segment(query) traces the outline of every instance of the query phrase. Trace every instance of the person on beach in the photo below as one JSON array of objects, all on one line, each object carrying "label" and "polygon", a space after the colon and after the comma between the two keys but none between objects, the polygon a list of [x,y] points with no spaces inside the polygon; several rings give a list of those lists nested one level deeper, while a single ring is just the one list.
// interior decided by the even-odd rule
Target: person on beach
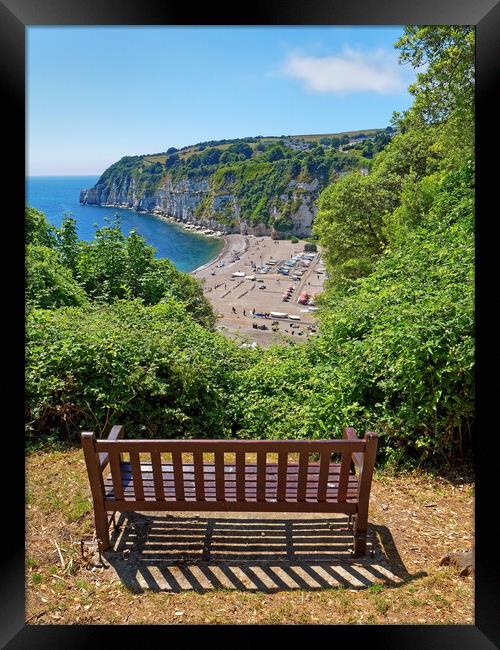
[{"label": "person on beach", "polygon": [[252,315],[255,315],[255,306],[252,310]]},{"label": "person on beach", "polygon": [[243,313],[243,315],[246,316],[246,311],[244,308]]},{"label": "person on beach", "polygon": [[236,314],[236,310],[234,306],[232,307],[232,311],[235,315]]}]

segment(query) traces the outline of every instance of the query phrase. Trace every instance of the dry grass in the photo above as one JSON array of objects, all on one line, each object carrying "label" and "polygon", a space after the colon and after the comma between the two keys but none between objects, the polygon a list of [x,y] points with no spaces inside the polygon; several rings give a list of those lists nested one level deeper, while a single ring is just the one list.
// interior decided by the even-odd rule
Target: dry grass
[{"label": "dry grass", "polygon": [[[388,529],[400,559],[412,578],[396,585],[374,584],[365,589],[334,588],[282,590],[271,593],[233,589],[213,589],[200,594],[195,591],[132,593],[116,575],[81,555],[80,540],[92,541],[93,531],[92,509],[85,468],[81,450],[37,452],[27,458],[27,559],[26,564],[27,622],[31,624],[59,623],[66,624],[126,623],[219,624],[239,623],[316,624],[356,623],[405,624],[473,624],[473,578],[460,578],[455,567],[439,567],[439,560],[446,552],[471,548],[473,541],[473,482],[465,472],[444,479],[416,472],[394,476],[387,473],[378,474],[374,482],[371,501],[370,522],[374,530]],[[383,549],[390,558],[394,553],[390,549]]]}]

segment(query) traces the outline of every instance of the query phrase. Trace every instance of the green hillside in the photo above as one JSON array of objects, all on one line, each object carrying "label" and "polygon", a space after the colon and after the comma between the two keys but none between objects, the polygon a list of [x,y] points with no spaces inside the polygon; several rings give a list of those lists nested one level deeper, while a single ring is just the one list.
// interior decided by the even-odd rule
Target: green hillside
[{"label": "green hillside", "polygon": [[[349,171],[358,170],[368,171],[372,157],[385,148],[393,136],[393,128],[337,133],[288,136],[259,136],[248,138],[202,142],[177,150],[173,146],[164,152],[124,157],[104,172],[95,187],[100,203],[122,204],[142,201],[142,205],[156,205],[155,195],[161,186],[170,181],[176,193],[193,191],[196,205],[191,214],[192,218],[216,219],[219,224],[232,228],[243,220],[251,226],[260,225],[281,233],[292,233],[297,226],[297,211],[306,210],[313,214],[313,203],[322,189]],[[204,181],[203,198],[195,186],[198,181]],[[188,187],[182,186],[182,182],[188,182]]]}]

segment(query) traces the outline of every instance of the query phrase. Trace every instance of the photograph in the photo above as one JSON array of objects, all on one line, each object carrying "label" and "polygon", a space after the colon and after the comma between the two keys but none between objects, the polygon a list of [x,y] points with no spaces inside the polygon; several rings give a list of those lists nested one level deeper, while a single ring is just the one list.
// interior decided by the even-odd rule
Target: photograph
[{"label": "photograph", "polygon": [[32,626],[179,625],[276,625],[475,626],[475,611],[475,172],[476,25],[426,24],[374,25],[27,25],[25,33],[26,153],[24,250],[25,260],[25,625]]}]

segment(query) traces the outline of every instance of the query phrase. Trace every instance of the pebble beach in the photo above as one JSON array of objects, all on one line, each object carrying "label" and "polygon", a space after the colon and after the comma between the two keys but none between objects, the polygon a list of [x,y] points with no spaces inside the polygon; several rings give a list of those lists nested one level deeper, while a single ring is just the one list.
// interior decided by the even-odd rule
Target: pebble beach
[{"label": "pebble beach", "polygon": [[[289,240],[274,240],[268,236],[257,237],[250,235],[233,234],[224,236],[224,246],[218,257],[190,273],[201,282],[206,298],[211,302],[218,317],[217,328],[230,337],[240,339],[244,342],[265,347],[284,340],[299,342],[315,335],[315,307],[298,303],[300,295],[306,292],[312,301],[323,290],[325,272],[320,253],[315,254],[313,259],[293,260],[304,253],[304,240],[294,244]],[[294,266],[289,268],[289,276],[278,273],[278,269],[295,261]],[[269,269],[265,274],[257,271],[263,267]],[[282,300],[288,291],[290,298],[286,301]],[[287,315],[273,318],[272,313]],[[268,318],[258,314],[269,314]],[[294,274],[297,279],[291,279]]]}]

